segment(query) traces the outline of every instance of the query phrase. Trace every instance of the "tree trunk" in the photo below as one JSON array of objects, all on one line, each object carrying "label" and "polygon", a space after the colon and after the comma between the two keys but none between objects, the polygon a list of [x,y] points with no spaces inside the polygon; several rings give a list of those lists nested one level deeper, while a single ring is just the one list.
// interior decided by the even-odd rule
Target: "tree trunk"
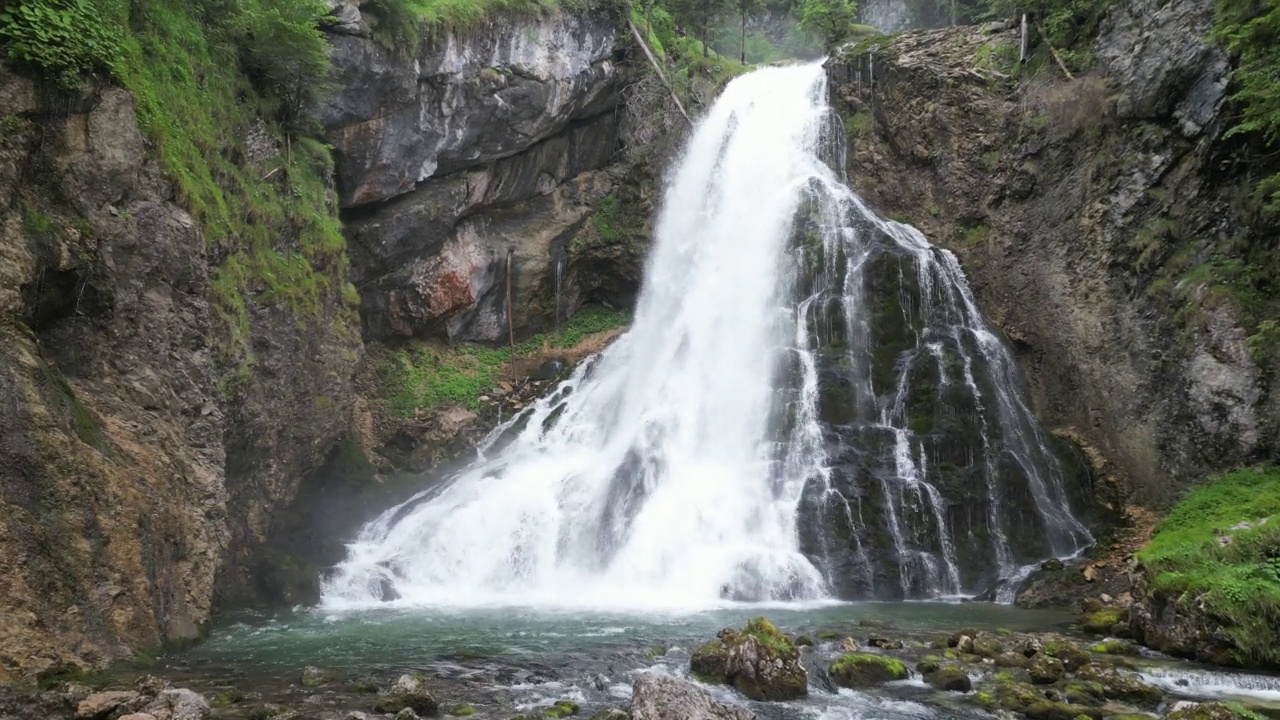
[{"label": "tree trunk", "polygon": [[741,53],[740,62],[745,65],[745,36],[746,14],[745,7],[742,11],[741,34]]},{"label": "tree trunk", "polygon": [[704,59],[709,56],[708,39],[708,31],[710,20],[711,0],[703,0],[702,5],[701,30],[701,40],[703,48],[703,55]]}]

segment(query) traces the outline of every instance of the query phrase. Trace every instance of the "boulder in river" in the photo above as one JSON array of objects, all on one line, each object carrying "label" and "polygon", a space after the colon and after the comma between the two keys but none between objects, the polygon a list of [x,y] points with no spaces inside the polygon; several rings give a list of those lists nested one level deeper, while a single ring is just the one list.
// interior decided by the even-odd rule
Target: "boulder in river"
[{"label": "boulder in river", "polygon": [[924,674],[924,680],[931,686],[939,690],[959,692],[970,692],[972,688],[972,682],[969,676],[959,666],[948,665]]},{"label": "boulder in river", "polygon": [[1063,662],[1059,659],[1042,654],[1034,659],[1029,669],[1030,676],[1033,683],[1046,685],[1061,681],[1067,672]]},{"label": "boulder in river", "polygon": [[310,688],[323,686],[333,681],[333,676],[326,671],[314,666],[306,666],[301,673],[299,681],[302,686]]},{"label": "boulder in river", "polygon": [[210,705],[202,695],[186,688],[174,688],[161,691],[156,697],[143,711],[159,720],[206,720],[211,716],[212,712]]},{"label": "boulder in river", "polygon": [[732,685],[747,697],[756,700],[787,700],[806,696],[808,692],[807,674],[800,660],[799,649],[790,637],[764,618],[754,618],[741,630],[723,629],[715,639],[694,650],[689,667],[696,676],[705,681]]},{"label": "boulder in river", "polygon": [[1113,668],[1092,664],[1078,670],[1075,676],[1079,680],[1095,682],[1101,685],[1107,698],[1122,701],[1141,706],[1155,707],[1163,700],[1163,693],[1157,688],[1142,681],[1135,676],[1121,672]]},{"label": "boulder in river", "polygon": [[410,708],[418,715],[435,715],[438,711],[438,702],[427,687],[425,679],[420,673],[401,675],[394,684],[379,696],[374,710],[381,713],[394,714],[405,708]]},{"label": "boulder in river", "polygon": [[1243,720],[1243,716],[1222,703],[1186,703],[1179,706],[1165,716],[1165,720]]},{"label": "boulder in river", "polygon": [[756,716],[746,708],[719,702],[703,689],[689,682],[656,672],[645,672],[637,675],[633,687],[631,715],[632,720],[756,720]]},{"label": "boulder in river", "polygon": [[848,653],[837,659],[830,667],[830,675],[837,684],[851,688],[860,688],[892,681],[907,679],[909,675],[907,668],[901,661],[890,657],[869,653]]}]

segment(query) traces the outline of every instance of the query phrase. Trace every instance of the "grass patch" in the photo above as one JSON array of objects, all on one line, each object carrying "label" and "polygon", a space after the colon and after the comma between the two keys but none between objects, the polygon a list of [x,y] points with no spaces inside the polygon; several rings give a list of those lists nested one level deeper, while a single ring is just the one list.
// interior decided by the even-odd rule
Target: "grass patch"
[{"label": "grass patch", "polygon": [[757,617],[748,621],[744,629],[744,633],[754,638],[766,647],[780,654],[787,654],[792,652],[797,648],[790,637],[781,631],[769,620],[763,617]]},{"label": "grass patch", "polygon": [[[407,418],[419,410],[446,404],[459,404],[475,409],[485,391],[496,386],[512,356],[510,347],[493,347],[469,343],[452,346],[423,342],[411,342],[394,353],[378,370],[383,392],[393,410]],[[588,305],[574,315],[558,333],[538,334],[516,345],[516,358],[532,356],[546,349],[572,348],[591,335],[625,325],[629,320],[629,313]]]},{"label": "grass patch", "polygon": [[1280,664],[1280,466],[1262,466],[1228,473],[1191,492],[1157,527],[1151,541],[1137,556],[1151,577],[1154,590],[1172,598],[1186,593],[1199,598],[1208,613],[1223,623],[1223,628],[1238,648],[1236,659],[1244,664]]}]

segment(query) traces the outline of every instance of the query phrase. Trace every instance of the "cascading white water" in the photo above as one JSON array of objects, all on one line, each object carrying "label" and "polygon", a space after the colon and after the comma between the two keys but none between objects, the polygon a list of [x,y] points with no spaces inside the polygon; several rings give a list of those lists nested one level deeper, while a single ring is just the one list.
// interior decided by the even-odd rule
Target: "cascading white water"
[{"label": "cascading white water", "polygon": [[[508,600],[549,603],[705,605],[726,596],[755,599],[817,598],[826,595],[822,576],[798,550],[795,513],[806,478],[777,473],[769,424],[775,407],[774,378],[796,335],[784,259],[791,222],[808,179],[825,170],[814,152],[825,116],[825,80],[820,65],[764,69],[734,80],[695,131],[666,196],[632,329],[586,368],[580,368],[562,392],[535,407],[524,431],[491,458],[479,460],[431,498],[417,498],[364,528],[348,557],[324,583],[324,601],[330,605],[374,601],[387,581],[409,602],[475,603]],[[547,428],[542,423],[553,410],[559,415]]]},{"label": "cascading white water", "polygon": [[[322,586],[329,607],[358,606],[396,597],[407,603],[703,607],[721,601],[956,595],[1013,578],[1041,557],[1075,553],[1092,539],[1071,513],[1057,460],[1020,394],[1012,357],[982,320],[955,257],[934,247],[914,228],[875,217],[842,181],[844,133],[827,104],[826,74],[820,64],[760,69],[733,81],[698,126],[666,191],[633,327],[602,354],[580,366],[562,386],[490,436],[476,462],[448,482],[388,511],[366,527]],[[923,397],[940,417],[964,415],[973,433],[931,432],[918,414]],[[897,339],[873,326],[887,318],[866,308],[887,293],[897,302]],[[938,392],[924,390],[917,375],[933,363]],[[848,387],[848,401],[832,411],[833,386]],[[943,388],[963,390],[951,401]]]}]

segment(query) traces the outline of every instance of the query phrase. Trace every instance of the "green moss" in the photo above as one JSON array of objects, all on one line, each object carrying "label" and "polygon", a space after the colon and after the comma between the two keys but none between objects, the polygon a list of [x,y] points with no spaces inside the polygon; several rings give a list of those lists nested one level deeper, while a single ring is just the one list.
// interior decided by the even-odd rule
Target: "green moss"
[{"label": "green moss", "polygon": [[469,704],[458,704],[449,709],[447,715],[462,717],[474,715],[476,711],[475,707]]},{"label": "green moss", "polygon": [[859,687],[872,684],[904,679],[909,676],[906,666],[898,659],[871,653],[847,653],[836,659],[830,667],[830,673],[837,682],[848,687]]},{"label": "green moss", "polygon": [[216,709],[229,707],[234,704],[241,702],[245,696],[242,692],[234,688],[216,692],[209,696],[209,703],[212,708]]},{"label": "green moss", "polygon": [[1234,641],[1238,649],[1237,660],[1244,664],[1280,664],[1280,466],[1264,466],[1228,473],[1191,492],[1158,526],[1150,542],[1137,555],[1151,578],[1154,591],[1172,599],[1184,594],[1196,598]]},{"label": "green moss", "polygon": [[789,636],[779,630],[771,621],[763,617],[757,617],[748,621],[744,629],[745,633],[757,639],[761,644],[778,653],[783,654],[789,653],[795,650],[795,645]]},{"label": "green moss", "polygon": [[872,132],[874,125],[874,118],[871,112],[867,111],[859,111],[848,116],[845,121],[848,135],[852,139],[866,135]]},{"label": "green moss", "polygon": [[579,706],[576,702],[565,700],[558,700],[550,707],[542,711],[543,716],[549,718],[562,718],[577,714],[579,710]]},{"label": "green moss", "polygon": [[1135,644],[1121,640],[1114,639],[1111,639],[1089,646],[1090,651],[1104,654],[1119,655],[1139,655],[1139,649]]},{"label": "green moss", "polygon": [[1084,614],[1081,623],[1082,628],[1087,632],[1102,634],[1110,632],[1113,627],[1127,618],[1127,611],[1117,607],[1105,607],[1098,610]]},{"label": "green moss", "polygon": [[374,37],[385,46],[398,52],[409,53],[416,51],[424,35],[450,30],[466,30],[498,17],[508,21],[514,17],[535,15],[559,9],[579,12],[592,4],[584,0],[369,0],[360,8],[374,17]]},{"label": "green moss", "polygon": [[655,645],[646,649],[646,657],[651,661],[666,654],[669,649],[663,645]]}]

